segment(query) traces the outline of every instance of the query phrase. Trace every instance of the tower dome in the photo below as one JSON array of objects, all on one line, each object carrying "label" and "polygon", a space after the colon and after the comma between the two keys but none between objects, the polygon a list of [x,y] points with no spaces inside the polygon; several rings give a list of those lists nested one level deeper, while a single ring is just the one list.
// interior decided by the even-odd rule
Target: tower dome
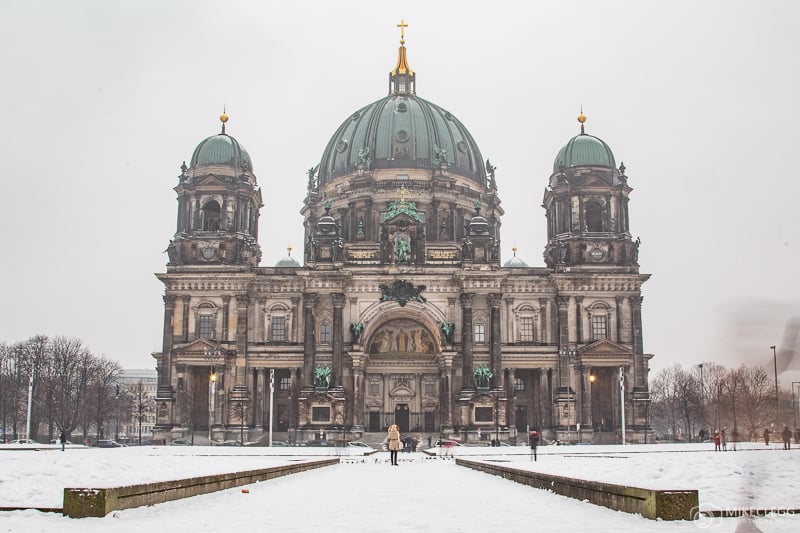
[{"label": "tower dome", "polygon": [[224,113],[219,117],[222,124],[221,133],[207,138],[198,144],[193,153],[191,160],[190,166],[213,164],[214,165],[225,165],[240,169],[252,170],[252,163],[249,155],[245,148],[233,137],[225,133],[225,124],[229,117]]},{"label": "tower dome", "polygon": [[486,168],[477,144],[468,130],[451,112],[415,95],[415,73],[408,65],[404,40],[401,40],[397,65],[390,73],[390,88],[389,95],[351,113],[341,124],[327,144],[320,162],[318,178],[320,187],[339,177],[360,169],[369,170],[398,168],[445,169],[465,177],[485,187],[486,182]]},{"label": "tower dome", "polygon": [[300,263],[295,259],[291,255],[292,247],[287,247],[288,255],[276,262],[274,266],[280,268],[297,268],[301,267]]},{"label": "tower dome", "polygon": [[612,169],[616,167],[614,155],[608,145],[602,140],[594,136],[585,133],[584,124],[586,117],[582,112],[577,119],[581,125],[581,133],[568,141],[565,146],[561,148],[556,157],[553,168],[554,173],[562,168],[570,168],[582,166],[605,167]]}]

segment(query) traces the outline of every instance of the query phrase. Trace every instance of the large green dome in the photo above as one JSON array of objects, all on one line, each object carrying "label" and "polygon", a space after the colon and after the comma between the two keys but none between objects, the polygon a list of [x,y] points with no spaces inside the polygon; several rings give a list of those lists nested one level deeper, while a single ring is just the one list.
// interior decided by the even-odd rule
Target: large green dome
[{"label": "large green dome", "polygon": [[240,145],[236,139],[224,133],[225,132],[209,137],[202,141],[195,149],[191,159],[191,167],[198,165],[212,164],[232,166],[237,169],[243,169],[252,170],[252,163],[249,155],[243,146]]},{"label": "large green dome", "polygon": [[568,168],[583,166],[592,166],[599,167],[616,168],[614,155],[608,145],[600,139],[582,132],[582,133],[572,138],[558,153],[554,162],[553,173],[557,172],[561,167]]},{"label": "large green dome", "polygon": [[476,142],[462,123],[448,111],[413,94],[393,94],[355,111],[341,124],[328,143],[321,160],[319,170],[319,180],[322,185],[338,177],[355,171],[358,165],[368,158],[370,169],[402,168],[438,168],[445,163],[450,171],[469,178],[484,186],[485,180],[485,166]]}]

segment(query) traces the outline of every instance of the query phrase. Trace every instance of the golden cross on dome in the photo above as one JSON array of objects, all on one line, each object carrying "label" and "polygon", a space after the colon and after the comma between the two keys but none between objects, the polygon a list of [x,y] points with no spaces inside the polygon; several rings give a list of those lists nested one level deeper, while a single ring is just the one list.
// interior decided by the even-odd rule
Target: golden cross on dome
[{"label": "golden cross on dome", "polygon": [[405,23],[403,18],[400,23],[396,25],[401,29],[401,44],[404,44],[404,31],[405,27],[408,27],[408,24]]}]

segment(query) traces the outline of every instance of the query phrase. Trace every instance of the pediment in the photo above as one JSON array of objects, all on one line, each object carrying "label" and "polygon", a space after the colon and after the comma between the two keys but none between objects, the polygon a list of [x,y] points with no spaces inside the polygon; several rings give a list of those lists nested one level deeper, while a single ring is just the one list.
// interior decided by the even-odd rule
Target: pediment
[{"label": "pediment", "polygon": [[601,339],[579,349],[579,353],[582,355],[591,355],[596,354],[600,355],[617,354],[633,355],[633,351],[627,347],[616,343],[608,339]]},{"label": "pediment", "polygon": [[582,184],[584,186],[609,186],[608,182],[601,178],[597,176],[590,176],[586,178]]},{"label": "pediment", "polygon": [[193,184],[196,186],[226,186],[225,180],[213,174],[210,174],[198,179],[196,177]]},{"label": "pediment", "polygon": [[419,220],[409,215],[404,212],[401,212],[390,218],[384,220],[384,224],[391,225],[397,225],[404,224],[409,226],[413,226],[419,224],[420,222]]},{"label": "pediment", "polygon": [[175,353],[185,354],[190,353],[204,353],[206,349],[213,349],[218,347],[217,343],[215,343],[207,339],[201,338],[174,349]]}]

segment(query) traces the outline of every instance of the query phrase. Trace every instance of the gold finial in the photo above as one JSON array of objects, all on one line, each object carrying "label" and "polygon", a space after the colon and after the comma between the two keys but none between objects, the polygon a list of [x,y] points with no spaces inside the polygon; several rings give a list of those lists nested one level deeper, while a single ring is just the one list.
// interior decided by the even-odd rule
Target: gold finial
[{"label": "gold finial", "polygon": [[292,246],[290,245],[286,247],[288,248],[287,249],[289,257],[291,257]]},{"label": "gold finial", "polygon": [[405,27],[408,27],[408,24],[405,23],[403,18],[400,23],[396,25],[401,29],[401,42],[400,40],[401,45],[404,45],[404,31]]},{"label": "gold finial", "polygon": [[583,110],[581,105],[581,110],[579,115],[577,118],[578,121],[581,125],[581,134],[584,134],[584,124],[587,119],[586,115],[584,115]]},{"label": "gold finial", "polygon": [[225,107],[224,105],[223,112],[219,117],[220,122],[221,120],[222,126],[222,132],[224,135],[225,131],[225,125],[228,120],[228,116],[226,113]]},{"label": "gold finial", "polygon": [[516,258],[516,253],[518,249],[516,246],[513,246],[512,249],[514,258],[515,256]]}]

